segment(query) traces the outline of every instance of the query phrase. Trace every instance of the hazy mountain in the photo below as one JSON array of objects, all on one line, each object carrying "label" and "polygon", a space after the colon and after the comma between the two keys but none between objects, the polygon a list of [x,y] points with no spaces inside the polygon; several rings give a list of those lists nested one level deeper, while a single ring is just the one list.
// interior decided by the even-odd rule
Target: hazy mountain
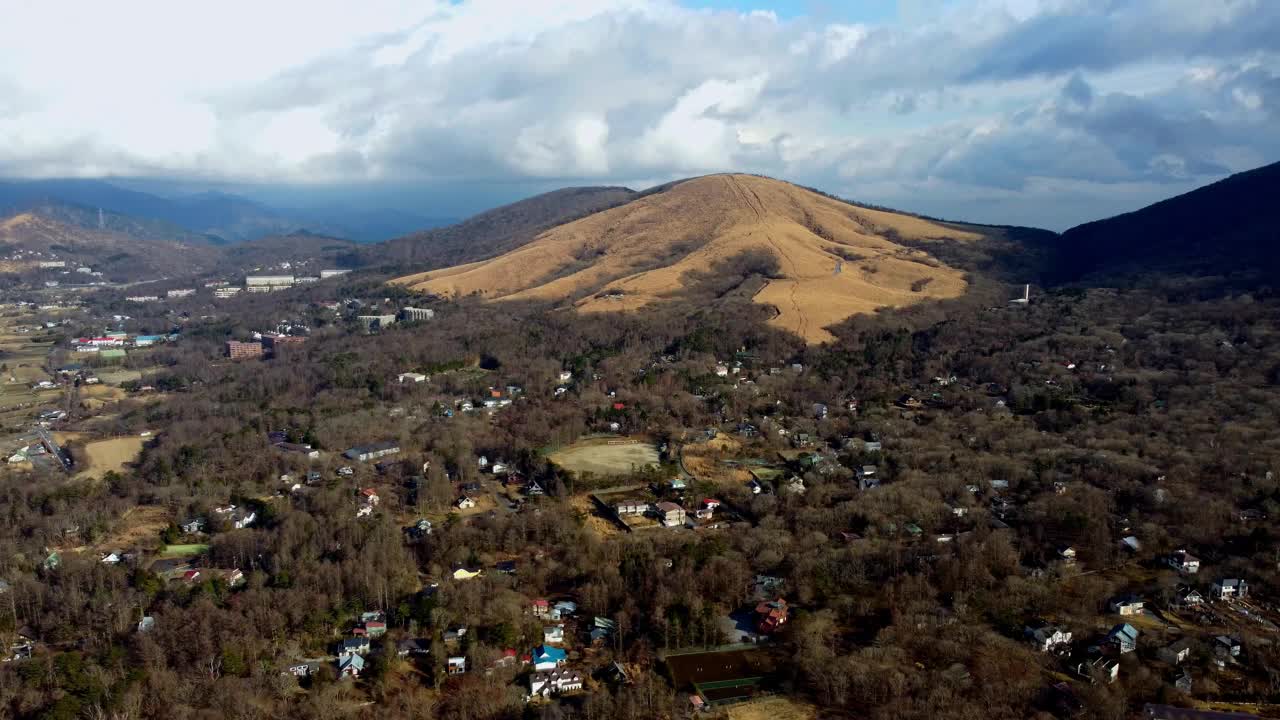
[{"label": "hazy mountain", "polygon": [[[130,218],[135,227],[149,237],[163,233],[173,238],[200,239],[217,244],[238,242],[263,236],[287,234],[304,229],[366,242],[395,237],[412,231],[444,224],[449,220],[393,210],[350,209],[338,206],[284,209],[273,207],[238,195],[215,191],[169,197],[123,188],[106,181],[94,180],[37,180],[33,181],[0,181],[0,214],[11,214],[39,206],[80,208],[88,219],[84,227],[96,227],[98,210],[110,215]],[[80,224],[78,218],[68,220]]]}]

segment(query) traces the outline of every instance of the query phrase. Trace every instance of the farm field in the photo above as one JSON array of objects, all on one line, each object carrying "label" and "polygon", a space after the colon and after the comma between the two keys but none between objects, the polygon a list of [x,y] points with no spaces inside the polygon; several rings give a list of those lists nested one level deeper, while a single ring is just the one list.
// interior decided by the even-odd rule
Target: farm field
[{"label": "farm field", "polygon": [[575,473],[591,473],[604,476],[627,474],[648,466],[656,466],[659,462],[659,454],[657,448],[650,443],[637,441],[626,444],[615,444],[627,439],[617,438],[600,438],[579,442],[550,454],[549,459],[558,466]]}]

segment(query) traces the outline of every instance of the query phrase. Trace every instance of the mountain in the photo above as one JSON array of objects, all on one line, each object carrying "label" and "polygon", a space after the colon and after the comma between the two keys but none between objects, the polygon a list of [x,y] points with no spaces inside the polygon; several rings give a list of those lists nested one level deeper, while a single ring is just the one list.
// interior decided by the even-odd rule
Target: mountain
[{"label": "mountain", "polygon": [[[0,272],[8,274],[40,272],[68,282],[102,279],[119,282],[166,277],[183,277],[208,270],[216,265],[219,255],[217,249],[201,244],[169,239],[145,239],[112,229],[87,228],[65,220],[65,207],[45,206],[0,218]],[[40,270],[40,261],[63,261],[72,279],[60,278],[61,270]],[[82,276],[73,271],[83,265],[102,273],[102,277]]]},{"label": "mountain", "polygon": [[368,247],[362,255],[365,264],[409,264],[443,266],[473,261],[499,254],[527,243],[543,231],[589,214],[627,202],[638,196],[633,190],[620,187],[577,187],[563,189],[543,194],[485,212],[453,225],[416,233]]},{"label": "mountain", "polygon": [[777,308],[771,323],[816,344],[833,337],[825,328],[856,314],[960,295],[968,285],[963,269],[939,261],[928,249],[949,244],[972,245],[988,236],[988,230],[930,221],[913,216],[852,205],[785,182],[747,175],[714,175],[665,186],[627,203],[548,230],[529,242],[492,259],[399,278],[395,282],[419,290],[447,296],[480,295],[493,300],[544,300],[572,303],[579,311],[592,312],[634,309],[677,298],[729,292],[752,275],[762,280],[751,296],[754,302]]},{"label": "mountain", "polygon": [[1235,175],[1185,194],[1130,213],[1081,225],[1064,232],[1057,242],[1057,258],[1049,279],[1063,283],[1085,279],[1099,281],[1155,272],[1191,276],[1222,276],[1239,283],[1271,282],[1280,267],[1280,177],[1280,162]]},{"label": "mountain", "polygon": [[270,270],[287,270],[288,274],[316,276],[322,269],[351,268],[358,264],[360,244],[346,239],[332,237],[307,231],[300,231],[289,234],[259,238],[223,248],[221,254],[221,269],[225,272],[266,272]]}]

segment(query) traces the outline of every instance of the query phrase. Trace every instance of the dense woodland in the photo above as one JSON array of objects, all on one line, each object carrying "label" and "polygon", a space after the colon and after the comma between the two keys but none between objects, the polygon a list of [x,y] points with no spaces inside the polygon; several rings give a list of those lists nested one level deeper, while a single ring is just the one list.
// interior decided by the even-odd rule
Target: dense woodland
[{"label": "dense woodland", "polygon": [[[750,303],[750,288],[770,273],[770,263],[747,257],[729,267],[737,279],[692,283],[688,301],[625,315],[584,315],[537,305],[434,301],[356,278],[336,292],[319,286],[151,316],[135,312],[130,331],[180,331],[182,342],[154,351],[165,367],[142,380],[165,397],[109,420],[114,433],[158,430],[134,469],[86,483],[48,472],[1,478],[0,636],[38,639],[34,657],[0,666],[0,715],[22,718],[651,718],[687,717],[687,688],[675,687],[658,654],[730,641],[716,620],[750,602],[756,575],[780,577],[795,620],[769,644],[778,664],[769,690],[817,703],[830,718],[1131,718],[1146,701],[1185,704],[1201,699],[1280,703],[1280,648],[1265,627],[1235,632],[1245,651],[1215,671],[1205,638],[1196,640],[1193,692],[1175,689],[1170,668],[1155,661],[1159,632],[1123,658],[1116,683],[1073,681],[1064,701],[1064,659],[1031,648],[1022,629],[1037,618],[1051,618],[1085,644],[1116,623],[1107,601],[1131,591],[1164,608],[1184,580],[1162,563],[1176,549],[1202,557],[1201,586],[1222,577],[1247,578],[1259,608],[1280,596],[1275,518],[1280,517],[1280,296],[1220,278],[1146,274],[1106,288],[1083,283],[1035,292],[1028,305],[1010,305],[1011,286],[980,280],[963,299],[851,319],[828,346],[812,347],[766,325],[769,310]],[[742,519],[716,531],[598,534],[575,498],[605,484],[662,482],[709,427],[736,439],[748,456],[787,456],[806,493],[695,485],[690,496],[720,496]],[[73,549],[110,538],[134,506],[161,506],[176,522],[229,502],[256,509],[258,520],[244,530],[211,521],[207,565],[244,570],[245,584],[165,582],[140,559],[109,566]],[[594,679],[590,692],[543,704],[526,704],[516,668],[484,672],[505,649],[538,645],[544,624],[527,611],[531,597],[574,597],[584,615],[612,619],[618,633],[579,662]],[[627,478],[573,477],[547,461],[547,451],[609,427],[664,443],[663,468]],[[386,611],[389,639],[426,638],[432,651],[414,662],[380,651],[358,681],[336,679],[331,662],[304,682],[280,671],[299,659],[325,657],[364,610]],[[479,480],[476,456],[500,458],[548,492],[514,512],[451,514],[459,485]],[[283,324],[310,329],[308,341],[262,361],[230,362],[221,357],[222,342]],[[353,318],[411,304],[436,309],[434,320],[368,331]],[[340,457],[347,447],[392,439],[404,450],[380,470]],[[511,406],[493,414],[452,412],[457,401],[509,386],[521,388]],[[270,446],[273,430],[325,452],[319,464]],[[357,492],[373,485],[384,499],[374,513],[356,517]],[[505,562],[517,568],[460,582],[450,572]],[[93,303],[98,318],[124,309],[119,293],[103,292]],[[610,683],[602,673],[614,659],[634,669],[628,683]],[[462,624],[470,628],[460,650],[445,650],[441,633]],[[404,528],[426,515],[443,518],[429,535],[413,538]],[[854,472],[877,465],[881,487],[859,491]],[[474,672],[446,676],[444,658],[463,652]],[[280,477],[324,479],[292,494]],[[741,373],[721,378],[714,366],[737,359]],[[565,368],[576,377],[565,395],[553,394]],[[807,460],[792,452],[800,435],[812,437]],[[421,385],[395,382],[406,371],[431,376]],[[52,548],[63,548],[57,568],[45,561]],[[155,628],[137,632],[144,614]]]}]

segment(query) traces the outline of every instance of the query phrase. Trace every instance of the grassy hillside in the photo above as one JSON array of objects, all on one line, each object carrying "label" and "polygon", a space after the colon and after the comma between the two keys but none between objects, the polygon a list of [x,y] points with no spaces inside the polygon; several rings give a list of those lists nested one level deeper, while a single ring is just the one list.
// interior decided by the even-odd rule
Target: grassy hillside
[{"label": "grassy hillside", "polygon": [[780,181],[745,175],[716,175],[673,184],[627,204],[551,229],[525,245],[493,259],[400,278],[397,282],[419,290],[450,296],[478,294],[492,299],[569,301],[583,312],[630,310],[679,297],[722,274],[761,276],[765,281],[754,292],[754,301],[777,309],[772,324],[816,343],[832,338],[825,328],[855,314],[960,295],[967,286],[963,271],[939,261],[926,248],[940,242],[970,243],[985,238],[985,233],[901,214],[850,205]]}]

